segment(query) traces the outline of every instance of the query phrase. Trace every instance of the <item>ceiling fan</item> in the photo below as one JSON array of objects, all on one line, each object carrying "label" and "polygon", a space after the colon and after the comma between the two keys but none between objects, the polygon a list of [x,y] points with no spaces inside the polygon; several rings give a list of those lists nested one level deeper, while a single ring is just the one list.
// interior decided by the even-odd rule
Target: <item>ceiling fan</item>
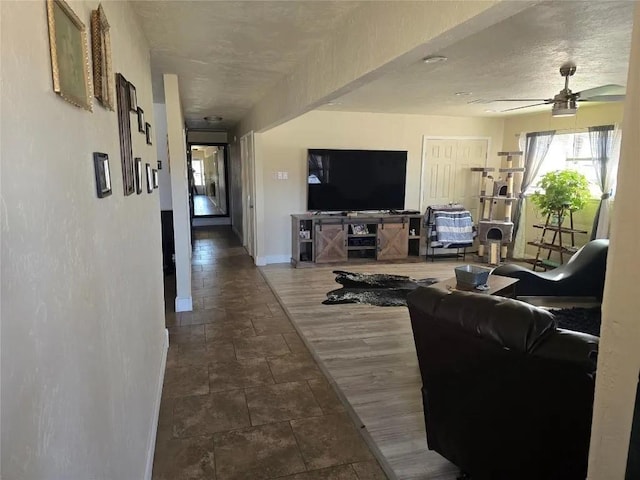
[{"label": "ceiling fan", "polygon": [[539,103],[502,110],[502,112],[506,112],[516,110],[547,104],[552,104],[552,116],[570,116],[576,114],[578,106],[577,102],[616,102],[624,100],[625,95],[619,93],[623,87],[619,85],[611,84],[589,89],[574,93],[569,88],[569,78],[575,74],[576,70],[576,66],[572,64],[566,64],[560,67],[560,73],[565,80],[565,87],[556,95],[552,98],[544,99],[503,99],[493,100],[496,102],[539,102]]}]

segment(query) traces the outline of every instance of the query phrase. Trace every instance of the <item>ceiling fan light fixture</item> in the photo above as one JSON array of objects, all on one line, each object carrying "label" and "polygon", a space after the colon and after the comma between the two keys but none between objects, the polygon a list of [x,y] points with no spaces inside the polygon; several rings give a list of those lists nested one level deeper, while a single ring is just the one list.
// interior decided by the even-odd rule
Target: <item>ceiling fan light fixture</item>
[{"label": "ceiling fan light fixture", "polygon": [[566,117],[576,115],[578,107],[576,99],[574,97],[570,97],[570,98],[559,100],[554,101],[552,109],[552,117]]},{"label": "ceiling fan light fixture", "polygon": [[212,124],[213,123],[218,123],[222,121],[224,117],[216,115],[211,115],[213,116],[208,116],[204,117],[204,120],[208,123]]},{"label": "ceiling fan light fixture", "polygon": [[448,60],[448,57],[440,55],[432,55],[424,58],[423,57],[423,62],[427,64],[437,63],[444,62]]}]

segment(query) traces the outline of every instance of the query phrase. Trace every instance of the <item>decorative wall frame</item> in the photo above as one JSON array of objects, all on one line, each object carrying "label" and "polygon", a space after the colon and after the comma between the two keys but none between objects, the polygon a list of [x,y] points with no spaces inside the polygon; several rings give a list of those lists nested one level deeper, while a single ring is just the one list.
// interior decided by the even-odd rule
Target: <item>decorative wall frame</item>
[{"label": "decorative wall frame", "polygon": [[146,169],[147,189],[147,193],[152,193],[154,187],[153,184],[153,176],[151,167],[149,163],[146,163]]},{"label": "decorative wall frame", "polygon": [[131,137],[131,131],[129,107],[129,83],[124,76],[118,73],[116,76],[116,89],[117,111],[120,142],[121,157],[123,181],[123,188],[125,196],[132,194],[135,190],[135,176]]},{"label": "decorative wall frame", "polygon": [[109,159],[107,153],[94,152],[93,154],[96,184],[97,194],[98,198],[102,198],[111,195],[112,193],[109,163]]},{"label": "decorative wall frame", "polygon": [[91,84],[87,34],[85,25],[64,0],[47,0],[47,10],[53,85],[54,90],[61,98],[74,105],[92,112],[92,88]]},{"label": "decorative wall frame", "polygon": [[137,112],[138,130],[139,132],[144,133],[146,132],[146,127],[144,119],[144,112],[142,108],[138,107],[137,108]]},{"label": "decorative wall frame", "polygon": [[159,187],[159,182],[158,171],[155,169],[152,170],[153,182],[153,188],[155,189]]},{"label": "decorative wall frame", "polygon": [[137,97],[136,90],[135,86],[131,83],[129,81],[128,86],[128,87],[129,110],[132,112],[137,113]]},{"label": "decorative wall frame", "polygon": [[145,123],[146,142],[148,145],[152,145],[152,128],[150,124],[149,123]]},{"label": "decorative wall frame", "polygon": [[157,169],[160,170],[162,169],[162,161],[158,160],[157,163]]},{"label": "decorative wall frame", "polygon": [[101,4],[98,9],[91,12],[91,20],[92,54],[93,72],[94,96],[105,108],[114,111],[113,78],[111,56],[110,27]]},{"label": "decorative wall frame", "polygon": [[142,193],[142,185],[143,181],[142,172],[142,160],[139,156],[134,159],[135,171],[135,186],[137,195]]}]

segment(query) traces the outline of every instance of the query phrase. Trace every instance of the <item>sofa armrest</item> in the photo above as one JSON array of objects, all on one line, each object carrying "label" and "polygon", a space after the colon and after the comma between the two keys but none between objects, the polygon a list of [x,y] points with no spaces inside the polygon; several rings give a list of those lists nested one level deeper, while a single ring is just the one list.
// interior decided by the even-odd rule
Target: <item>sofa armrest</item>
[{"label": "sofa armrest", "polygon": [[574,364],[587,373],[592,374],[596,371],[599,342],[599,338],[585,333],[577,332],[561,329],[557,329],[555,333],[543,340],[531,354],[538,357]]}]

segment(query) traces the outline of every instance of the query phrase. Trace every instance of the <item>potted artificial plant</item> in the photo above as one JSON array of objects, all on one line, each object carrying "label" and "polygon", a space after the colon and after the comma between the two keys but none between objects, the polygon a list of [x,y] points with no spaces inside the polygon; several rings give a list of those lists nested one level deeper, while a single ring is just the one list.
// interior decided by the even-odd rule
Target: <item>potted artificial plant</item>
[{"label": "potted artificial plant", "polygon": [[588,181],[584,175],[574,170],[559,170],[546,173],[537,185],[542,191],[534,193],[530,198],[542,214],[547,215],[557,216],[559,225],[562,224],[564,214],[568,211],[573,212],[582,209],[591,197]]}]

